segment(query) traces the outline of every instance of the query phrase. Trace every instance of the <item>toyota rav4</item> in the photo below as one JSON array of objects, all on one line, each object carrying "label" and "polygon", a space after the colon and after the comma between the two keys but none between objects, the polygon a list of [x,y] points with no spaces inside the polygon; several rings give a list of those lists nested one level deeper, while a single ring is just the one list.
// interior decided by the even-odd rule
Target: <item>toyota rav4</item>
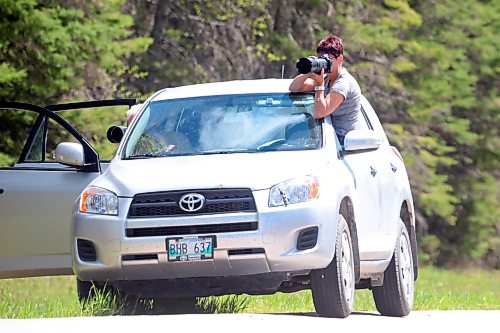
[{"label": "toyota rav4", "polygon": [[[9,103],[0,105],[4,109],[28,109],[60,123],[77,138],[76,142],[62,142],[55,149],[53,161],[36,170],[45,160],[43,121],[39,119],[17,165],[0,170],[1,187],[0,206],[3,216],[17,216],[2,220],[3,228],[0,238],[0,277],[68,273],[68,255],[71,248],[72,270],[76,274],[80,299],[90,297],[94,288],[110,288],[130,300],[152,299],[154,304],[169,303],[172,307],[196,301],[196,297],[229,294],[268,294],[311,289],[316,310],[320,316],[347,317],[353,310],[355,289],[371,288],[378,311],[385,316],[406,316],[411,310],[418,267],[413,202],[405,166],[397,149],[390,144],[375,112],[364,96],[355,129],[347,133],[343,146],[339,143],[331,118],[317,119],[313,118],[314,98],[313,93],[289,93],[290,80],[269,79],[223,82],[168,88],[155,93],[143,104],[128,128],[115,126],[108,130],[108,140],[119,144],[115,155],[109,164],[103,164],[83,136],[58,116],[59,106],[45,108]],[[22,224],[24,228],[40,222],[44,227],[41,238],[46,241],[62,234],[48,235],[57,223],[68,232],[66,241],[57,248],[46,243],[49,252],[33,234],[28,249],[44,248],[43,255],[25,249],[17,252],[22,244],[11,237]],[[35,207],[25,206],[26,192],[45,191],[47,187],[63,192],[65,202],[74,201],[71,233],[68,221],[53,216],[58,210],[43,216],[44,209],[58,205],[55,195],[37,195]]]}]

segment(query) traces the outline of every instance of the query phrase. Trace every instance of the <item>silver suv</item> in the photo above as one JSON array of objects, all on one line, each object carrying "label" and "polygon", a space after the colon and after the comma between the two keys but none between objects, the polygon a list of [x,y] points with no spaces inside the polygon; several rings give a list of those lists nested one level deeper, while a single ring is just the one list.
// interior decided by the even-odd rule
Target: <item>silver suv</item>
[{"label": "silver suv", "polygon": [[[313,119],[314,94],[288,92],[289,80],[268,79],[222,82],[170,88],[159,91],[144,103],[128,129],[116,126],[107,131],[110,141],[119,143],[116,155],[102,173],[89,171],[88,155],[92,153],[83,138],[79,143],[60,143],[55,152],[55,160],[75,171],[64,184],[80,175],[81,194],[67,194],[77,196],[72,215],[71,246],[73,271],[77,276],[79,295],[82,300],[92,295],[92,283],[97,289],[108,287],[135,303],[142,299],[152,299],[154,304],[168,304],[173,307],[194,303],[198,296],[233,294],[267,294],[311,289],[316,310],[320,316],[345,317],[353,311],[354,289],[371,288],[379,313],[392,316],[406,316],[413,305],[414,283],[418,271],[413,203],[405,166],[397,149],[391,146],[373,109],[364,97],[355,130],[348,133],[343,146],[339,144],[330,118]],[[56,261],[46,256],[50,272]],[[3,187],[5,171],[1,170],[0,177]],[[26,167],[19,162],[13,169]],[[0,251],[0,264],[5,256]]]}]

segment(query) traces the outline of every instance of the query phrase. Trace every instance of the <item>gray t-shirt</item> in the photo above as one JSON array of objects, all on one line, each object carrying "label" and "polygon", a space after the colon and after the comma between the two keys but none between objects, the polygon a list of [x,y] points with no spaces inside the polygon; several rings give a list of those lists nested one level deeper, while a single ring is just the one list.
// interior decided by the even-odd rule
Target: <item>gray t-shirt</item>
[{"label": "gray t-shirt", "polygon": [[337,135],[343,137],[350,131],[354,129],[354,125],[357,120],[361,105],[360,103],[361,95],[360,87],[352,75],[343,67],[340,73],[330,88],[328,88],[329,82],[328,77],[325,81],[325,96],[329,93],[336,92],[344,96],[344,100],[331,115],[332,115],[332,121]]}]

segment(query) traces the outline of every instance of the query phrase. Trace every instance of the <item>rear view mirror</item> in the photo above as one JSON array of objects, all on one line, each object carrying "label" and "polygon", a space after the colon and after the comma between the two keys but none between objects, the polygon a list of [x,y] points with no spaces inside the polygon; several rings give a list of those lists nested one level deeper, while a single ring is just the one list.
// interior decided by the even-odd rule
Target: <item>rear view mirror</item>
[{"label": "rear view mirror", "polygon": [[382,139],[380,135],[376,132],[372,130],[353,130],[348,132],[344,140],[344,150],[347,152],[351,152],[369,150],[374,150],[378,148],[382,143]]},{"label": "rear view mirror", "polygon": [[107,139],[112,143],[120,143],[124,135],[127,128],[128,127],[122,126],[112,126],[108,129],[107,134]]},{"label": "rear view mirror", "polygon": [[62,164],[72,166],[84,166],[85,163],[84,156],[83,146],[79,143],[68,142],[64,142],[57,145],[56,149],[53,154],[54,160]]}]

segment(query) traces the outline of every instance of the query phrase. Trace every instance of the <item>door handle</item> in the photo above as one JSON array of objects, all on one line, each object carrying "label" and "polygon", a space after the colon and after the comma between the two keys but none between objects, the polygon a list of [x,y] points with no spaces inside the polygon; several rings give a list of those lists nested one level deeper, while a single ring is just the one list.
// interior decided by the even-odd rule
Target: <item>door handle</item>
[{"label": "door handle", "polygon": [[371,166],[370,165],[370,170],[372,171],[370,171],[372,176],[375,177],[377,173],[377,170]]},{"label": "door handle", "polygon": [[395,173],[397,170],[397,168],[394,164],[390,163],[391,167],[391,170]]}]

